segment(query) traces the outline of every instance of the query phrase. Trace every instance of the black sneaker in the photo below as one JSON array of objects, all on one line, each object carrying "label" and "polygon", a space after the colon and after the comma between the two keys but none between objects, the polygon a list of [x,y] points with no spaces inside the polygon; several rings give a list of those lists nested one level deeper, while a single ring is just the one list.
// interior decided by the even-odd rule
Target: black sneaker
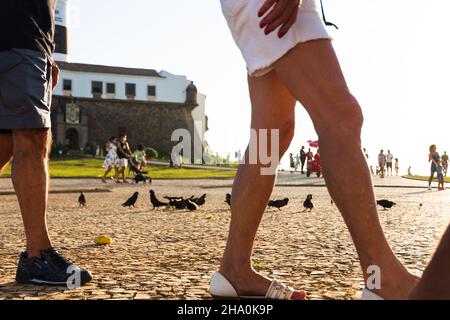
[{"label": "black sneaker", "polygon": [[55,249],[51,247],[45,251],[41,251],[41,257],[34,257],[28,258],[26,252],[21,253],[16,275],[16,279],[17,283],[43,285],[66,286],[70,289],[73,289],[83,285],[92,280],[92,276],[90,272],[76,266],[66,259]]}]

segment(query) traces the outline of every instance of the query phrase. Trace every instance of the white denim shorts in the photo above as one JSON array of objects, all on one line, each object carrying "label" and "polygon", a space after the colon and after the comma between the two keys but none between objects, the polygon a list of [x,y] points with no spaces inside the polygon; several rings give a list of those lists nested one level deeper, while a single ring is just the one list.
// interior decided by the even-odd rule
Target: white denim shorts
[{"label": "white denim shorts", "polygon": [[265,0],[221,0],[222,10],[235,41],[240,50],[247,65],[248,72],[250,76],[261,76],[266,74],[273,69],[273,64],[298,44],[312,40],[321,39],[331,39],[327,31],[320,12],[320,8],[315,0],[303,0],[295,23],[284,37],[280,39],[276,30],[269,35],[265,35],[264,30],[259,27],[260,21],[263,19],[258,17],[258,12]]}]

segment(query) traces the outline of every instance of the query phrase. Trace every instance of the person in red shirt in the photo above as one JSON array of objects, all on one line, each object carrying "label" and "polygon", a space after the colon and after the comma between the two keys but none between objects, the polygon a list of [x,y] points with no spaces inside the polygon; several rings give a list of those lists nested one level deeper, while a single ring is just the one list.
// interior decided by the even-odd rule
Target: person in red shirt
[{"label": "person in red shirt", "polygon": [[312,160],[313,158],[313,153],[310,148],[309,150],[308,148],[307,156],[307,160],[308,162]]}]

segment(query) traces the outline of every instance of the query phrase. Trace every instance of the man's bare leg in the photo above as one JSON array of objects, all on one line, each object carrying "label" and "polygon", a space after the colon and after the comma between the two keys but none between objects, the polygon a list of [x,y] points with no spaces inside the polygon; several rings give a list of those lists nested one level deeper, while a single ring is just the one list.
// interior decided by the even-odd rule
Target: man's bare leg
[{"label": "man's bare leg", "polygon": [[2,175],[3,171],[9,163],[11,160],[13,152],[13,142],[12,133],[1,133],[0,131],[0,151],[1,149],[0,156],[0,176]]},{"label": "man's bare leg", "polygon": [[22,214],[27,242],[27,257],[40,256],[40,251],[48,249],[51,245],[48,233],[46,221],[46,214],[48,195],[49,178],[48,167],[48,156],[51,143],[51,134],[50,129],[23,129],[19,130],[13,130],[13,139],[14,147],[13,152],[12,175],[12,179],[19,203]]},{"label": "man's bare leg", "polygon": [[368,277],[367,270],[369,266],[375,265],[381,268],[381,289],[373,291],[386,299],[406,299],[416,284],[417,278],[411,275],[398,260],[388,244],[379,221],[371,179],[367,163],[361,147],[360,136],[363,119],[362,112],[355,98],[350,94],[330,40],[318,40],[298,45],[275,64],[276,73],[290,91],[306,108],[313,121],[319,139],[324,176],[330,193],[341,212],[353,239],[361,264],[365,281]]},{"label": "man's bare leg", "polygon": [[412,293],[410,298],[414,300],[450,300],[450,272],[449,274],[450,266],[450,226],[449,226],[440,242],[440,243],[431,261],[425,270],[419,283]]},{"label": "man's bare leg", "polygon": [[[257,273],[252,267],[251,258],[255,236],[273,188],[276,175],[261,175],[261,164],[248,164],[248,158],[249,150],[247,149],[245,156],[246,163],[240,165],[233,184],[231,208],[232,215],[226,249],[222,261],[220,271],[232,284],[239,295],[249,295],[264,296],[269,288],[270,280]],[[280,157],[285,153],[293,137],[295,124],[295,100],[273,72],[261,77],[249,79],[249,88],[252,106],[252,116],[251,129],[280,129],[280,140],[279,151]],[[304,298],[304,293],[297,293],[295,297]],[[269,153],[271,155],[269,139]]]}]

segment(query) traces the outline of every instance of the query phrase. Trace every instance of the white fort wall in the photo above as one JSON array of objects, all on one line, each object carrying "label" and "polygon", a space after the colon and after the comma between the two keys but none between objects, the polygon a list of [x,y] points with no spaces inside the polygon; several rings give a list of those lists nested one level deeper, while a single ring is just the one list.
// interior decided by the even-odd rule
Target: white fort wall
[{"label": "white fort wall", "polygon": [[102,98],[108,98],[106,92],[106,83],[115,83],[115,99],[127,99],[125,92],[125,83],[136,83],[136,95],[134,99],[140,101],[148,101],[147,86],[156,86],[156,96],[154,101],[165,102],[184,103],[186,99],[186,88],[191,82],[184,76],[173,75],[165,71],[161,71],[160,74],[163,78],[143,76],[137,76],[97,73],[92,73],[73,71],[61,70],[58,83],[53,94],[58,95],[64,95],[63,90],[63,79],[72,80],[72,89],[71,94],[73,97],[88,98],[92,98],[92,81],[98,81],[103,82],[103,93]]},{"label": "white fort wall", "polygon": [[[58,83],[53,93],[54,95],[59,96],[70,95],[75,98],[93,98],[92,89],[92,81],[96,81],[103,82],[103,90],[102,99],[109,99],[126,100],[125,89],[125,83],[136,83],[136,95],[133,100],[140,101],[149,101],[147,86],[156,86],[156,97],[152,101],[160,102],[181,103],[185,103],[186,99],[186,89],[191,82],[184,76],[174,75],[165,71],[158,72],[162,77],[139,76],[76,71],[70,71],[61,69]],[[198,106],[192,111],[192,115],[197,133],[197,137],[204,143],[204,135],[207,131],[206,112],[206,95],[198,92],[197,97]],[[114,83],[116,92],[114,97],[108,96],[106,92],[106,83]],[[71,92],[63,92],[63,87],[64,79],[71,80],[72,89]]]}]

